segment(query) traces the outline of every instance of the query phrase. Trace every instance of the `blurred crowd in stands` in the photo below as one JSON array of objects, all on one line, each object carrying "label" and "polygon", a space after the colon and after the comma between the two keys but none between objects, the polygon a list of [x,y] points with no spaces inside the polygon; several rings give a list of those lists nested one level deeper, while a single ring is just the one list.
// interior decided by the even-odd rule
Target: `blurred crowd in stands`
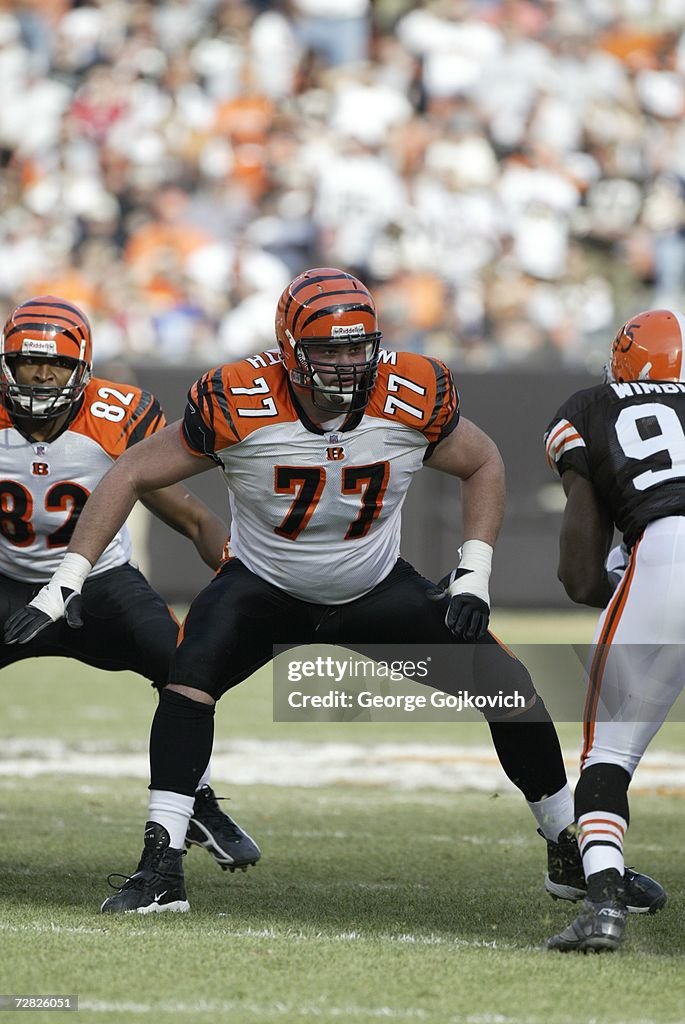
[{"label": "blurred crowd in stands", "polygon": [[272,345],[275,300],[289,279],[308,265],[334,265],[350,269],[376,290],[386,343],[446,358],[456,368],[568,367],[598,371],[619,322],[645,306],[685,305],[685,6],[678,0],[260,0],[0,0],[0,313],[38,291],[62,294],[82,305],[93,318],[98,359],[211,365]]}]

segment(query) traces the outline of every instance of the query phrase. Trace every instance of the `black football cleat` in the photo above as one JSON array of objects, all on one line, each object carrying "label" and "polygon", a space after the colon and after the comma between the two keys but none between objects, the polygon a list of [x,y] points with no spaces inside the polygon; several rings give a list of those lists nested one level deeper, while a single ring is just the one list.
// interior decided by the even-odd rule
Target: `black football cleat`
[{"label": "black football cleat", "polygon": [[616,869],[608,869],[589,876],[587,896],[580,914],[563,931],[551,937],[547,942],[547,949],[562,952],[601,952],[618,950],[623,940],[626,921],[625,889],[623,878]]},{"label": "black football cleat", "polygon": [[240,828],[236,822],[219,808],[218,800],[210,786],[204,785],[196,792],[193,812],[188,827],[185,842],[187,849],[193,844],[205,848],[215,859],[221,868],[232,872],[239,868],[245,871],[249,865],[255,865],[262,855],[260,849],[250,836]]},{"label": "black football cleat", "polygon": [[[574,832],[569,828],[560,834],[556,843],[547,839],[548,870],[544,882],[545,888],[552,898],[576,902],[586,898],[587,890],[580,853]],[[626,909],[631,914],[654,914],[664,907],[667,899],[666,891],[660,883],[651,877],[626,867],[624,877]]]},{"label": "black football cleat", "polygon": [[115,893],[106,898],[100,908],[101,913],[120,913],[187,912],[190,908],[186,895],[182,860],[186,851],[171,848],[169,834],[163,826],[153,822],[147,822],[145,830],[145,846],[135,873],[130,876],[111,874],[108,879],[124,878],[124,882]]}]

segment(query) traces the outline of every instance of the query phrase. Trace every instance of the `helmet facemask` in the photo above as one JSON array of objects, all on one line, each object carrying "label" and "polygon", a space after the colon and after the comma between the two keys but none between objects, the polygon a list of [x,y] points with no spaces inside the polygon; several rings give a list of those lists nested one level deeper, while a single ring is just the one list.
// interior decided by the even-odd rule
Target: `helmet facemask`
[{"label": "helmet facemask", "polygon": [[[3,355],[0,359],[0,382],[3,394],[12,412],[15,417],[38,421],[54,419],[66,412],[80,399],[90,378],[90,368],[83,361],[73,360],[73,370],[66,384],[60,387],[18,383],[16,377],[16,361],[20,354]],[[65,362],[64,357],[59,357],[60,364]],[[46,358],[45,363],[53,361]]]},{"label": "helmet facemask", "polygon": [[[380,339],[380,331],[370,335],[362,334],[354,341],[350,335],[343,338],[310,338],[297,341],[290,338],[298,368],[291,371],[290,378],[295,386],[309,390],[314,404],[317,408],[328,412],[351,413],[360,411],[366,406],[377,376]],[[336,358],[335,349],[348,357],[342,361]]]}]

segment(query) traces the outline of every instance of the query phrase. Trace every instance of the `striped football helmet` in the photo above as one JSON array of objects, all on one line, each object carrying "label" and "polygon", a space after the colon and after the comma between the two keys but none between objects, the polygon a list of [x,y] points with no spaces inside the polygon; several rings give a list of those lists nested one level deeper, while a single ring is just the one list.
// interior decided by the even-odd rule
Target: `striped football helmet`
[{"label": "striped football helmet", "polygon": [[[92,370],[92,342],[90,325],[86,316],[75,304],[51,295],[42,295],[30,299],[15,308],[5,323],[0,344],[0,390],[7,404],[15,415],[35,420],[48,420],[62,414],[79,400],[90,378]],[[47,362],[59,361],[61,365],[74,366],[71,375],[64,387],[47,387],[19,384],[16,378],[16,360],[20,357]]]},{"label": "striped football helmet", "polygon": [[327,411],[344,413],[361,411],[366,406],[376,379],[381,335],[374,301],[366,286],[354,276],[335,268],[315,268],[303,272],[286,287],[278,302],[275,324],[277,339],[283,364],[293,386],[310,391],[315,406]]}]

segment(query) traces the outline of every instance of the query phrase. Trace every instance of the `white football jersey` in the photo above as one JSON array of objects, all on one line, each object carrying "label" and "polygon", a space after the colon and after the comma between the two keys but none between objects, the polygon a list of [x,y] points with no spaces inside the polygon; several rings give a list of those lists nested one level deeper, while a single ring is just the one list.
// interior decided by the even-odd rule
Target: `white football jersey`
[{"label": "white football jersey", "polygon": [[337,430],[325,430],[308,421],[292,400],[285,373],[276,352],[267,352],[209,371],[192,387],[181,433],[191,451],[213,457],[225,474],[232,516],[231,550],[248,568],[263,579],[307,602],[342,605],[370,591],[390,573],[399,555],[401,510],[412,478],[436,444],[457,425],[459,414],[456,390],[449,370],[440,361],[409,353],[382,352],[377,380],[365,412],[352,416]]},{"label": "white football jersey", "polygon": [[[17,580],[46,583],[60,563],[87,498],[116,459],[131,445],[166,425],[157,399],[138,388],[94,378],[88,384],[79,409],[74,418],[53,441],[40,442],[29,439],[18,428],[6,407],[0,405],[0,573]],[[128,562],[132,554],[128,529],[124,526],[106,548],[92,571],[98,573]]]}]

